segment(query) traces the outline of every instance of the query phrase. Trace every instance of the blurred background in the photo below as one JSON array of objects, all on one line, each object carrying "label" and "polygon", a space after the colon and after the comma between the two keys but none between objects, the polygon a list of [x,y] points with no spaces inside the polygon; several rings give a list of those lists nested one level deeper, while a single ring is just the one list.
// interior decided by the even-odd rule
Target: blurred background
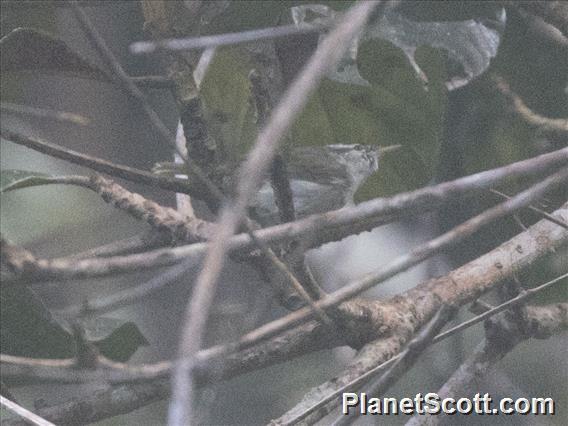
[{"label": "blurred background", "polygon": [[[173,154],[158,142],[140,106],[112,84],[58,75],[18,73],[0,76],[2,101],[78,113],[92,120],[88,127],[2,114],[2,126],[46,139],[59,145],[148,171],[156,161],[170,160]],[[149,227],[108,206],[94,193],[67,186],[46,186],[1,194],[1,235],[43,257],[65,256],[147,231]],[[485,75],[462,88],[448,93],[443,113],[438,168],[431,182],[447,180],[514,161],[566,145],[566,140],[551,139],[536,133],[505,109]],[[202,389],[198,406],[202,424],[261,424],[279,416],[296,404],[309,389],[333,377],[352,359],[355,351],[345,348],[316,353]],[[436,215],[426,214],[311,251],[307,257],[319,282],[330,291],[341,287],[498,201],[490,196],[480,202],[458,204]],[[549,117],[568,117],[567,91],[568,59],[564,50],[528,31],[522,17],[510,13],[497,57],[489,69],[502,75],[533,110]],[[495,397],[552,396],[561,408],[557,416],[538,420],[539,424],[566,424],[568,401],[566,349],[567,335],[543,341],[527,341],[505,358],[496,371],[479,388]],[[234,340],[242,333],[287,312],[272,299],[271,291],[254,270],[246,265],[230,262],[225,268],[208,328],[208,344]],[[195,267],[182,279],[142,303],[107,314],[104,319],[118,324],[133,320],[150,344],[137,350],[131,362],[150,362],[174,357],[183,310],[199,268]],[[84,9],[130,75],[156,75],[162,71],[155,57],[130,55],[128,44],[148,37],[143,30],[144,19],[138,1],[99,2]],[[32,27],[60,37],[91,63],[102,65],[78,25],[70,8],[57,2],[4,2],[1,12],[2,37],[17,27]],[[440,275],[476,257],[522,230],[512,218],[494,225],[455,249],[393,278],[364,296],[384,298],[401,292],[433,276]],[[481,327],[474,327],[455,339],[430,349],[415,368],[390,391],[388,396],[407,396],[437,390],[483,336]],[[158,270],[102,279],[33,286],[39,298],[54,311],[140,283],[162,272]],[[87,170],[2,140],[0,167],[56,174],[89,174]],[[49,405],[89,393],[104,384],[80,387],[55,385],[29,386],[12,389],[19,401],[32,407],[38,399]],[[519,278],[524,286],[538,285],[566,270],[566,249]],[[158,402],[129,414],[99,423],[104,424],[163,424],[168,403]],[[174,133],[177,124],[176,105],[168,92],[148,89],[152,104]],[[438,7],[445,20],[466,20],[481,12],[467,2],[453,2],[451,7]],[[173,195],[125,181],[124,186],[160,203],[173,206],[175,202]],[[534,424],[534,418],[515,416],[490,420],[500,424]],[[543,300],[566,300],[566,286],[560,285]],[[487,419],[459,418],[459,424],[486,424]],[[527,214],[521,220],[527,227],[539,218]],[[388,424],[403,424],[408,418],[388,418]],[[300,52],[314,44],[306,42],[297,44]],[[293,65],[299,69],[303,55],[297,53],[298,63]],[[553,196],[549,203],[553,207],[557,201]]]}]

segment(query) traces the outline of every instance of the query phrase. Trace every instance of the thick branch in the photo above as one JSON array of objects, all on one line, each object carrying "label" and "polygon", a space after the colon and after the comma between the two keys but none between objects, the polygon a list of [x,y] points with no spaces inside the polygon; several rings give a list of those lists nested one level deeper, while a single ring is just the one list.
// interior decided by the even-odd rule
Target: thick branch
[{"label": "thick branch", "polygon": [[[562,228],[550,222],[543,220],[490,252],[442,277],[427,281],[387,302],[377,301],[359,302],[359,308],[365,315],[360,316],[365,319],[353,325],[353,329],[362,329],[369,323],[376,324],[371,315],[380,316],[383,335],[392,337],[376,336],[380,339],[369,344],[361,351],[356,362],[339,376],[319,386],[306,395],[299,404],[276,421],[277,424],[288,424],[320,401],[373,368],[383,363],[398,353],[403,345],[407,343],[413,334],[429,320],[444,302],[460,306],[474,301],[485,292],[495,288],[549,253],[552,248],[558,248],[568,243],[568,233]],[[331,411],[327,405],[310,414],[303,421],[313,423]],[[555,213],[568,220],[568,203]],[[342,305],[346,309],[352,309],[357,307],[354,302]],[[373,342],[372,336],[368,341]]]},{"label": "thick branch", "polygon": [[[568,329],[568,303],[558,303],[553,305],[543,306],[527,306],[525,320],[530,326],[528,333],[526,328],[514,323],[507,325],[507,343],[486,340],[477,346],[474,352],[456,371],[437,393],[441,399],[453,397],[458,399],[471,393],[475,386],[479,384],[480,380],[490,372],[494,366],[520,343],[532,337],[540,339],[545,339],[553,335]],[[438,425],[444,417],[425,414],[412,418],[406,425],[408,426]],[[517,331],[511,336],[511,330]],[[507,322],[512,321],[504,318]]]},{"label": "thick branch", "polygon": [[38,426],[55,426],[53,423],[49,422],[37,415],[24,408],[12,401],[5,397],[0,395],[0,405],[5,409],[11,412],[20,417],[20,419],[24,424],[28,425],[30,424]]},{"label": "thick branch", "polygon": [[361,2],[354,5],[347,13],[344,19],[326,38],[310,60],[295,82],[292,83],[271,115],[269,122],[260,132],[254,147],[240,170],[235,200],[224,207],[220,213],[219,228],[213,240],[188,304],[180,343],[179,356],[182,360],[177,363],[173,384],[173,393],[168,420],[171,425],[184,425],[192,421],[191,406],[193,382],[191,373],[192,365],[186,360],[193,357],[200,348],[205,324],[216,289],[216,285],[228,247],[228,241],[242,221],[246,208],[255,192],[260,185],[274,157],[280,141],[307,102],[310,95],[316,88],[328,69],[337,64],[353,39],[359,32],[378,3],[374,2]]},{"label": "thick branch", "polygon": [[[380,223],[389,221],[401,215],[407,216],[438,208],[449,202],[478,194],[509,179],[533,177],[568,164],[568,147],[557,151],[495,169],[479,173],[452,181],[387,198],[381,198],[365,202],[356,206],[311,216],[300,220],[255,231],[256,238],[263,243],[275,243],[302,238],[315,239],[314,246],[342,238],[348,235],[372,229]],[[172,248],[165,248],[127,256],[116,256],[103,259],[84,259],[80,262],[72,262],[68,259],[42,260],[42,276],[6,278],[3,283],[28,283],[34,280],[63,280],[87,278],[171,265],[189,258],[200,259],[207,249],[208,245],[202,243]],[[248,234],[240,234],[228,240],[229,252],[233,253],[239,250],[248,250],[255,246]]]},{"label": "thick branch", "polygon": [[[407,292],[388,301],[354,301],[342,306],[360,316],[362,322],[377,324],[375,333],[383,333],[386,338],[363,350],[359,362],[351,367],[344,377],[332,386],[322,386],[318,391],[319,399],[395,355],[417,329],[424,325],[443,302],[456,303],[461,305],[475,300],[480,294],[496,287],[516,273],[520,272],[548,254],[551,248],[558,248],[568,242],[568,235],[563,229],[547,221],[543,220],[494,250],[443,277],[430,280]],[[278,341],[279,354],[276,358],[283,360],[328,346],[317,337],[323,328],[314,322],[308,323],[264,343],[225,358],[227,364],[221,376],[226,377],[248,370],[252,361],[255,369],[272,364],[271,356],[275,354],[267,349],[276,347],[274,341]],[[211,374],[212,363],[223,351],[218,346],[199,352],[196,373],[199,378]],[[79,382],[85,379],[76,372],[51,368],[51,373],[43,377],[60,378],[67,376],[70,382]],[[167,374],[171,366],[167,363],[151,367],[155,376]],[[241,340],[241,345],[249,344],[258,334],[252,331]],[[568,219],[568,204],[555,214]],[[112,378],[95,372],[92,378]],[[4,363],[3,372],[8,373],[9,365]],[[290,412],[286,417],[293,418],[297,413]],[[314,403],[302,406],[301,412]],[[377,334],[369,336],[370,342]],[[355,331],[359,324],[353,323]],[[326,330],[325,337],[330,337]]]}]

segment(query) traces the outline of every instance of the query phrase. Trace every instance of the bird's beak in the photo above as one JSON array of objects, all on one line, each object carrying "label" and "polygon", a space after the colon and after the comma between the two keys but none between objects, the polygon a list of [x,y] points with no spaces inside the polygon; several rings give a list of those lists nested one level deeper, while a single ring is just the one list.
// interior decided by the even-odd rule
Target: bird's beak
[{"label": "bird's beak", "polygon": [[397,145],[381,146],[377,146],[377,151],[379,156],[381,156],[384,154],[397,151],[403,148],[403,146],[399,144],[395,144]]}]

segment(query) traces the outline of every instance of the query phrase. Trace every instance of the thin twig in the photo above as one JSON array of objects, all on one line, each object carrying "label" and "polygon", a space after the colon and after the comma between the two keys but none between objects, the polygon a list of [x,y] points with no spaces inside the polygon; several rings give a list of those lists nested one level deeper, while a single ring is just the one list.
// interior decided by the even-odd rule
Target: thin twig
[{"label": "thin twig", "polygon": [[[413,250],[409,254],[401,256],[379,271],[370,273],[361,279],[353,282],[330,294],[322,300],[315,303],[324,309],[334,306],[357,295],[358,294],[415,265],[466,238],[470,236],[486,225],[502,217],[509,215],[531,203],[568,180],[568,169],[564,169],[530,188],[518,194],[509,200],[489,209],[440,236]],[[312,315],[311,311],[304,308],[265,325],[255,331],[255,340],[272,336],[280,331],[308,318]]]},{"label": "thin twig", "polygon": [[558,118],[549,118],[538,114],[531,110],[521,98],[511,89],[509,84],[502,77],[494,77],[494,81],[497,88],[500,92],[511,104],[516,114],[528,124],[548,133],[557,134],[568,136],[568,119]]},{"label": "thin twig", "polygon": [[27,424],[31,424],[39,426],[55,426],[54,424],[46,420],[12,401],[0,395],[0,405],[11,412],[24,419]]},{"label": "thin twig", "polygon": [[[409,371],[418,360],[420,356],[433,342],[433,340],[439,331],[453,318],[457,311],[457,307],[449,305],[443,305],[436,314],[424,328],[410,341],[405,350],[398,355],[396,360],[386,372],[382,376],[372,383],[368,385],[365,391],[366,395],[382,395],[388,389],[394,385],[405,373]],[[360,416],[360,411],[353,411],[353,413],[343,413],[334,421],[333,426],[347,426],[352,424]]]},{"label": "thin twig", "polygon": [[[112,74],[124,89],[134,98],[139,102],[153,127],[162,141],[168,146],[178,150],[175,139],[154,109],[150,104],[143,93],[130,78],[126,73],[104,40],[98,32],[88,17],[76,1],[72,1],[72,5],[74,13],[92,44],[95,46],[105,64],[112,70]],[[207,198],[200,198],[205,201],[214,209],[218,208],[218,203],[222,199],[222,195],[218,188],[214,185],[202,170],[190,159],[186,157],[184,160],[189,169],[202,185],[207,193]]]},{"label": "thin twig", "polygon": [[[159,381],[152,383],[145,383],[137,384],[135,389],[127,385],[114,387],[106,391],[93,392],[85,397],[80,399],[74,398],[56,407],[49,407],[41,410],[45,418],[53,418],[56,425],[72,425],[93,423],[104,419],[132,411],[140,406],[140,404],[147,405],[158,400],[157,395],[164,394],[168,387],[167,383],[163,381]],[[3,421],[3,426],[25,426],[26,423],[15,421]],[[108,410],[116,409],[112,414]],[[121,408],[116,410],[117,407]]]},{"label": "thin twig", "polygon": [[83,126],[90,124],[90,119],[81,115],[76,113],[57,111],[49,109],[40,108],[5,102],[0,102],[0,112],[16,114],[38,118],[43,118],[62,122],[66,122]]},{"label": "thin twig", "polygon": [[[372,229],[382,217],[391,221],[396,217],[405,217],[437,209],[449,202],[481,193],[510,179],[533,177],[552,171],[568,163],[568,147],[557,151],[495,169],[482,172],[452,181],[387,198],[381,198],[365,202],[353,207],[348,207],[335,211],[310,216],[291,223],[283,224],[255,231],[256,238],[265,243],[277,243],[314,235],[324,234],[323,230],[328,229],[347,228],[344,232],[345,236]],[[44,281],[88,278],[171,265],[188,258],[196,258],[202,256],[209,246],[203,242],[179,247],[159,249],[129,256],[118,256],[101,259],[86,259],[78,263],[62,258],[44,262],[43,276],[25,277],[7,277],[2,283],[30,283],[37,279]],[[252,248],[254,244],[248,234],[244,233],[231,238],[228,242],[230,252]],[[335,239],[318,239],[316,246]],[[358,226],[362,221],[366,226]],[[365,223],[372,219],[371,224]]]},{"label": "thin twig", "polygon": [[[214,47],[203,52],[193,73],[195,84],[198,89],[199,89],[207,71],[216,53]],[[187,140],[184,133],[184,127],[181,121],[178,120],[178,123],[176,131],[176,149],[174,152],[174,163],[184,164],[188,155]],[[176,204],[178,209],[185,215],[189,217],[195,217],[195,215],[190,197],[184,194],[176,194]]]},{"label": "thin twig", "polygon": [[[567,273],[543,284],[528,290],[524,293],[493,308],[490,308],[475,317],[465,321],[437,335],[433,338],[431,344],[434,345],[507,309],[525,302],[539,293],[568,277]],[[395,356],[366,372],[323,398],[315,404],[306,409],[293,418],[283,423],[278,423],[282,426],[292,426],[297,424],[309,415],[325,406],[332,401],[336,400],[340,395],[346,392],[353,392],[363,384],[395,363],[402,355],[402,353]]]},{"label": "thin twig", "polygon": [[[535,212],[540,216],[568,230],[568,223],[560,219],[555,217],[547,212],[532,205],[529,205],[527,208]],[[501,197],[506,199],[510,199],[511,197],[502,192],[494,189],[490,189],[490,193],[491,192]]]},{"label": "thin twig", "polygon": [[[449,276],[427,281],[418,286],[425,291],[441,295],[444,302],[463,304],[470,302],[482,292],[493,288],[505,279],[511,274],[511,267],[504,264],[497,274],[477,273],[489,269],[497,261],[508,259],[519,245],[523,246],[536,239],[539,243],[531,244],[514,259],[515,268],[524,269],[539,259],[547,252],[546,246],[552,244],[559,246],[565,243],[566,239],[558,241],[558,227],[552,227],[548,221],[542,221],[535,225],[526,233],[520,235],[478,259],[452,272]],[[71,401],[40,411],[41,415],[57,423],[65,423],[64,419],[73,418],[75,422],[87,422],[131,411],[167,395],[168,385],[163,381],[158,381],[151,384],[140,383],[109,390],[80,402],[93,407],[93,410],[81,411],[81,417],[77,417],[76,408],[79,402]],[[261,345],[258,353],[252,348],[243,353],[238,353],[222,361],[224,365],[233,360],[223,372],[225,378],[278,362],[313,350],[336,346],[342,342],[329,342],[329,333],[325,333],[323,338],[327,346],[314,346],[315,336],[306,327],[314,327],[318,324],[310,322]],[[42,378],[46,380],[64,382],[63,378],[67,377],[67,383],[80,383],[89,380],[106,380],[108,376],[102,371],[89,372],[66,369],[53,370],[49,375],[47,370],[31,370],[27,367],[13,377]],[[198,369],[199,373],[206,373],[208,368],[216,369],[213,361],[219,353],[211,348],[200,352],[198,358],[203,361],[203,369]],[[471,283],[467,278],[460,279],[459,288],[452,288],[448,294],[443,293],[455,279],[451,277],[475,277]],[[276,347],[284,350],[276,358],[272,358],[271,353]],[[416,289],[410,291],[407,297],[411,300],[417,300]],[[10,364],[4,364],[2,370],[4,375],[10,374]],[[428,309],[415,313],[424,318],[429,318]],[[113,398],[114,389],[123,393],[125,398]],[[306,330],[305,338],[298,340],[298,330]],[[407,312],[408,306],[399,302],[395,305]],[[61,365],[63,360],[46,360],[55,365]],[[450,297],[455,293],[466,293],[462,298]],[[163,366],[162,373],[171,371],[170,367]],[[159,365],[152,368],[155,374],[160,371]],[[259,364],[258,359],[266,356],[270,357]],[[471,286],[481,289],[472,294]],[[69,360],[68,366],[73,365],[73,360]],[[247,361],[252,363],[247,369]],[[154,374],[145,377],[158,377]],[[110,382],[114,375],[108,378]],[[2,356],[3,363],[6,356]]]},{"label": "thin twig", "polygon": [[441,334],[434,339],[434,344],[448,337],[474,325],[505,310],[513,307],[525,302],[539,293],[564,279],[568,277],[568,274],[564,274],[556,278],[536,287],[527,290],[515,297],[469,320],[465,321]]},{"label": "thin twig", "polygon": [[259,29],[234,33],[229,33],[217,35],[155,41],[145,41],[132,43],[130,47],[131,52],[135,54],[143,54],[152,53],[159,50],[174,51],[201,49],[229,45],[252,42],[268,39],[274,39],[294,35],[315,33],[323,31],[330,26],[319,25],[299,26],[294,24],[282,26]]},{"label": "thin twig", "polygon": [[137,253],[161,247],[168,243],[170,239],[164,237],[160,232],[153,230],[148,231],[148,232],[123,239],[114,241],[110,243],[99,246],[74,254],[68,255],[64,259],[74,260],[85,259],[96,257],[107,257]]},{"label": "thin twig", "polygon": [[[525,320],[533,326],[528,332],[508,318],[501,318],[506,328],[507,341],[493,341],[489,336],[477,346],[473,353],[454,373],[442,387],[438,390],[437,395],[442,399],[466,395],[470,392],[471,388],[479,382],[493,367],[499,361],[515,348],[519,343],[532,337],[539,338],[547,338],[558,332],[565,330],[568,326],[568,303],[558,303],[547,306],[535,306],[527,308],[527,316]],[[407,426],[437,425],[444,419],[440,416],[426,413],[416,416],[406,423]]]},{"label": "thin twig", "polygon": [[193,395],[192,358],[200,348],[206,321],[215,292],[217,282],[227,250],[227,242],[241,222],[247,206],[253,194],[259,186],[273,159],[280,141],[307,102],[309,97],[325,74],[331,67],[338,63],[352,40],[365,24],[378,2],[359,2],[348,11],[341,23],[327,36],[298,77],[291,85],[273,112],[267,125],[262,129],[252,150],[240,171],[235,201],[225,206],[221,211],[218,230],[212,242],[186,311],[179,351],[179,361],[177,362],[173,382],[173,393],[169,411],[169,425],[180,426],[188,424],[192,421],[192,401]]},{"label": "thin twig", "polygon": [[173,80],[167,77],[161,76],[129,76],[130,80],[139,87],[149,88],[156,89],[164,89],[171,90],[175,88],[175,84]]},{"label": "thin twig", "polygon": [[32,149],[36,151],[86,167],[96,171],[138,183],[140,183],[172,191],[190,194],[200,199],[207,198],[207,194],[202,191],[200,185],[190,185],[187,180],[181,179],[171,179],[155,175],[149,172],[127,166],[116,164],[112,162],[77,152],[40,139],[25,135],[2,128],[0,134],[6,140]]},{"label": "thin twig", "polygon": [[[292,192],[286,164],[281,154],[277,154],[272,163],[270,169],[270,181],[274,195],[274,200],[279,212],[281,223],[294,221],[296,218]],[[273,107],[268,90],[262,80],[261,74],[256,70],[252,70],[249,74],[249,80],[251,84],[251,90],[255,104],[256,112],[258,117],[257,122],[259,128],[263,128],[267,122],[271,111]]]},{"label": "thin twig", "polygon": [[[118,81],[129,94],[139,101],[150,120],[150,122],[162,139],[168,144],[172,145],[180,157],[186,163],[192,174],[196,176],[201,182],[206,190],[206,197],[199,197],[207,202],[210,207],[214,210],[218,207],[220,202],[224,199],[223,195],[194,161],[184,154],[184,151],[177,142],[177,139],[173,140],[169,131],[144,95],[127,75],[118,61],[83,10],[79,7],[77,3],[73,2],[73,10],[89,39],[93,44],[108,67],[112,70]],[[246,220],[246,226],[249,232],[253,232],[253,227]]]},{"label": "thin twig", "polygon": [[317,306],[312,298],[307,292],[304,287],[289,269],[287,265],[277,257],[275,253],[264,243],[256,238],[252,231],[249,235],[257,247],[259,247],[264,255],[271,260],[272,264],[276,266],[277,270],[281,273],[296,292],[302,299],[314,312],[317,318],[332,330],[336,327],[335,326],[332,320],[327,314],[326,312]]},{"label": "thin twig", "polygon": [[155,277],[137,286],[120,291],[106,297],[86,302],[81,305],[70,307],[58,312],[63,316],[70,317],[84,316],[83,317],[99,315],[111,311],[133,304],[151,295],[176,281],[183,276],[187,274],[188,270],[196,266],[194,262],[189,261],[176,265],[168,270],[160,273]]}]

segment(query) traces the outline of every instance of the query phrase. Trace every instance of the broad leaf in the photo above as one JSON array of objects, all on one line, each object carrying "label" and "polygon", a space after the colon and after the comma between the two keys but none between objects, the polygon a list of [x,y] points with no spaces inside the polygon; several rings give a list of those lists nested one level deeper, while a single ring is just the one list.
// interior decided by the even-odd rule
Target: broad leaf
[{"label": "broad leaf", "polygon": [[73,356],[73,338],[53,317],[47,308],[33,290],[25,286],[3,286],[0,295],[2,309],[0,313],[0,344],[2,348],[2,353],[19,356],[43,358],[65,358]]},{"label": "broad leaf", "polygon": [[[123,362],[128,361],[140,346],[148,346],[148,342],[135,323],[131,322],[127,322],[117,326],[108,334],[103,338],[90,341],[95,345],[102,355],[112,360]],[[90,330],[86,327],[87,334]]]},{"label": "broad leaf", "polygon": [[254,66],[247,51],[240,48],[221,50],[217,53],[202,82],[200,92],[206,107],[206,119],[211,133],[214,138],[223,163],[227,164],[238,162],[251,146],[256,135],[258,124],[250,82],[248,76]]},{"label": "broad leaf", "polygon": [[[378,173],[370,178],[356,195],[356,202],[428,185],[437,170],[447,90],[463,86],[486,71],[500,44],[505,18],[503,9],[493,9],[478,18],[475,14],[454,17],[455,21],[423,21],[400,8],[388,8],[379,22],[372,22],[353,44],[340,65],[330,72],[293,127],[288,144],[292,146],[326,145],[335,143],[354,144],[402,145],[402,149],[381,159]],[[254,55],[244,54],[245,48],[229,48],[222,51],[205,78],[202,93],[209,115],[209,122],[221,150],[229,161],[238,162],[250,146],[256,133],[254,107],[251,103],[251,92],[247,77],[250,70],[258,65]],[[218,33],[243,30],[290,22],[305,25],[332,21],[350,4],[323,1],[317,5],[310,5],[305,2],[240,2],[232,3],[203,29],[202,33]]]},{"label": "broad leaf", "polygon": [[[63,321],[58,320],[47,308],[33,290],[24,286],[5,286],[0,293],[2,309],[0,313],[0,344],[3,353],[18,356],[42,358],[69,358],[75,355],[75,341],[73,336],[64,325]],[[131,322],[121,324],[116,320],[111,320],[103,318],[81,324],[85,328],[87,340],[94,344],[104,356],[110,359],[123,362],[128,360],[139,347],[148,343],[136,325]]]},{"label": "broad leaf", "polygon": [[[338,67],[330,72],[329,78],[341,82],[368,86],[369,82],[362,78],[356,65],[359,43],[370,40],[387,40],[402,50],[418,76],[426,82],[426,76],[416,60],[415,53],[418,46],[428,46],[446,51],[449,62],[449,73],[446,85],[451,90],[463,86],[487,70],[492,59],[496,56],[505,24],[505,11],[501,8],[493,18],[475,19],[453,22],[420,22],[411,20],[395,8],[387,8],[380,20],[370,23],[362,34],[356,39]],[[330,7],[320,4],[296,6],[291,9],[291,15],[294,23],[298,25],[325,24],[337,19],[337,13]]]}]

